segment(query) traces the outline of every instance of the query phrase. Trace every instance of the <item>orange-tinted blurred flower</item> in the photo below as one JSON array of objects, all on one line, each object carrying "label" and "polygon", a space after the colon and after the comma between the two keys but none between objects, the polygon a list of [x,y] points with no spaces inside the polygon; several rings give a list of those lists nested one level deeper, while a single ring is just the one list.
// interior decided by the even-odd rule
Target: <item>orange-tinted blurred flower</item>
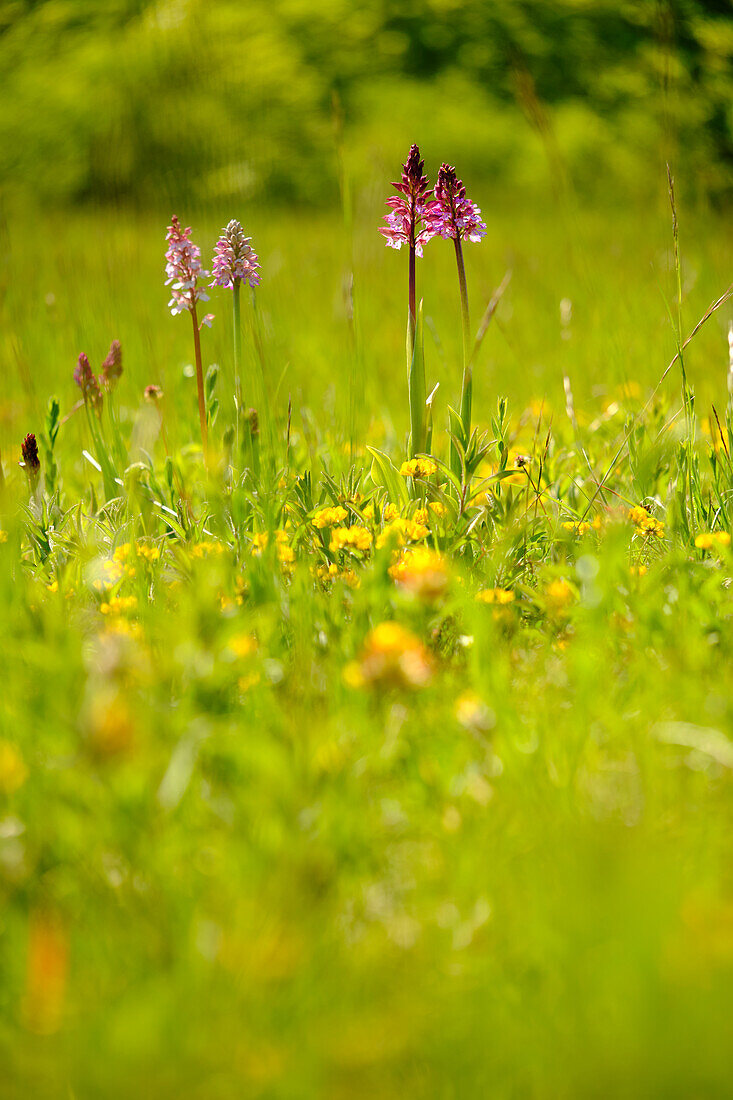
[{"label": "orange-tinted blurred flower", "polygon": [[396,622],[383,622],[373,629],[367,637],[359,660],[351,663],[344,669],[344,679],[349,686],[356,687],[372,686],[376,687],[414,689],[426,686],[432,678],[433,668],[429,653],[418,638]]}]

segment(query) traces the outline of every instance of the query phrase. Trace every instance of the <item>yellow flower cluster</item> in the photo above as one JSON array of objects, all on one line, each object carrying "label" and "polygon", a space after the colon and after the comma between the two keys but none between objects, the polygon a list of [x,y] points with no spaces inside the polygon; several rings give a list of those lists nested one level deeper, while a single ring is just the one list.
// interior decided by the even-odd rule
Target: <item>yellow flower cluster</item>
[{"label": "yellow flower cluster", "polygon": [[339,524],[347,517],[347,510],[340,506],[322,508],[315,513],[312,522],[316,528],[321,529]]},{"label": "yellow flower cluster", "polygon": [[718,531],[716,532],[702,532],[697,535],[695,539],[695,547],[699,549],[708,550],[729,547],[731,542],[731,537],[728,532]]},{"label": "yellow flower cluster", "polygon": [[344,550],[365,552],[370,549],[373,539],[371,532],[365,527],[357,525],[350,527],[338,527],[333,529],[330,542],[330,551],[334,553]]},{"label": "yellow flower cluster", "polygon": [[591,530],[599,531],[602,525],[601,516],[595,516],[591,522],[583,521],[569,521],[563,522],[562,527],[566,530],[575,534],[581,537],[586,534]]},{"label": "yellow flower cluster", "polygon": [[227,644],[227,648],[239,659],[244,659],[256,653],[258,649],[258,642],[256,636],[250,633],[237,634],[230,638]]},{"label": "yellow flower cluster", "polygon": [[415,458],[408,461],[403,462],[400,468],[400,474],[405,477],[421,477],[426,478],[431,476],[437,472],[437,464],[432,458]]},{"label": "yellow flower cluster", "polygon": [[643,506],[634,506],[629,511],[629,518],[634,525],[635,533],[646,537],[652,535],[661,538],[664,534],[664,523],[651,516]]},{"label": "yellow flower cluster", "polygon": [[[427,527],[430,521],[431,515],[437,519],[443,518],[447,513],[445,505],[437,501],[431,501],[424,507],[420,507],[415,510],[411,518],[414,523]],[[384,512],[384,517],[385,523],[389,523],[393,522],[400,517],[399,509],[392,503],[386,505]]]},{"label": "yellow flower cluster", "polygon": [[393,522],[389,523],[378,537],[376,545],[379,549],[391,542],[400,547],[409,541],[416,542],[425,538],[429,532],[429,528],[415,520],[397,517]]},{"label": "yellow flower cluster", "polygon": [[135,596],[122,597],[120,596],[115,596],[108,601],[101,604],[100,610],[102,614],[109,615],[122,615],[128,612],[136,609],[138,601]]},{"label": "yellow flower cluster", "polygon": [[396,622],[383,622],[373,629],[367,637],[359,660],[349,663],[344,670],[344,680],[350,687],[418,688],[430,683],[433,671],[430,655],[417,637]]},{"label": "yellow flower cluster", "polygon": [[130,566],[125,567],[120,561],[108,559],[101,563],[100,574],[93,580],[93,587],[99,591],[112,587],[122,580],[125,575],[134,577],[135,573],[134,567]]},{"label": "yellow flower cluster", "polygon": [[321,584],[326,585],[335,580],[343,580],[349,587],[356,588],[360,587],[361,582],[357,573],[352,569],[341,569],[334,563],[320,563],[311,568],[311,573]]},{"label": "yellow flower cluster", "polygon": [[[145,542],[137,541],[134,548],[136,556],[145,560],[151,563],[160,559],[160,548]],[[113,556],[113,560],[123,563],[127,561],[130,556],[132,549],[132,544],[128,542],[119,545],[115,550]]]},{"label": "yellow flower cluster", "polygon": [[28,770],[19,751],[14,744],[6,740],[0,740],[0,793],[11,794],[24,784],[28,774]]},{"label": "yellow flower cluster", "polygon": [[575,592],[567,580],[563,578],[559,578],[552,581],[547,587],[545,592],[547,605],[549,611],[556,614],[563,614],[575,598]]},{"label": "yellow flower cluster", "polygon": [[108,618],[105,630],[107,634],[119,635],[137,639],[141,637],[142,631],[139,623],[128,619],[123,616],[113,615]]},{"label": "yellow flower cluster", "polygon": [[[276,550],[278,559],[282,566],[290,566],[295,560],[295,552],[288,543],[288,533],[283,529],[275,530]],[[267,547],[269,543],[269,536],[267,532],[257,533],[253,535],[251,551],[253,556],[261,556],[263,552]]]},{"label": "yellow flower cluster", "polygon": [[215,555],[219,555],[225,553],[227,548],[225,544],[217,540],[202,540],[191,547],[191,556],[200,559]]},{"label": "yellow flower cluster", "polygon": [[500,605],[507,605],[513,603],[515,599],[515,591],[498,588],[492,589],[485,589],[478,592],[476,596],[476,600],[487,604]]},{"label": "yellow flower cluster", "polygon": [[447,563],[441,555],[427,547],[416,547],[405,550],[395,564],[390,567],[389,574],[399,585],[420,598],[427,600],[436,600],[446,591],[450,579]]}]

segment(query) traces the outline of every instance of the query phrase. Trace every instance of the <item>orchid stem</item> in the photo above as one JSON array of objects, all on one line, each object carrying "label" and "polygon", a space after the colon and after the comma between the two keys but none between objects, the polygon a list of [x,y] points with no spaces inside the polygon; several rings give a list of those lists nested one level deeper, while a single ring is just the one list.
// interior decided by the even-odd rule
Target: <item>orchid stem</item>
[{"label": "orchid stem", "polygon": [[196,371],[200,425],[205,461],[208,465],[208,436],[204,388],[204,382],[199,329],[195,302],[193,302],[190,309],[193,325]]},{"label": "orchid stem", "polygon": [[[468,448],[471,432],[472,398],[472,367],[470,322],[465,267],[460,236],[458,232],[454,239],[461,304],[463,341],[463,366],[460,414],[463,427],[463,441],[464,450]],[[451,443],[451,467],[456,476],[461,472],[461,461],[456,446]]]},{"label": "orchid stem", "polygon": [[463,338],[463,369],[461,403],[461,417],[463,421],[466,444],[470,437],[472,406],[472,382],[471,339],[470,322],[465,268],[460,237],[457,236],[454,241],[458,273],[461,303]]},{"label": "orchid stem", "polygon": [[233,347],[235,382],[235,392],[238,417],[241,415],[242,407],[241,368],[241,333],[240,310],[240,288],[241,282],[238,278],[233,281]]}]

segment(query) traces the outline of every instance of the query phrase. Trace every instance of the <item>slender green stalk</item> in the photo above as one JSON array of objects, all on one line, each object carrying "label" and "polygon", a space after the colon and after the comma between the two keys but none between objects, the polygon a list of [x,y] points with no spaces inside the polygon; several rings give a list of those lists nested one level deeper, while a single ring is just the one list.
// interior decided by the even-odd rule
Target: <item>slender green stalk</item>
[{"label": "slender green stalk", "polygon": [[203,372],[200,341],[200,335],[195,300],[191,305],[190,311],[193,324],[194,344],[200,425],[205,461],[208,461],[208,432],[207,427]]},{"label": "slender green stalk", "polygon": [[414,457],[418,454],[424,453],[426,444],[425,431],[425,406],[426,392],[423,339],[422,304],[415,323],[412,313],[408,311],[407,336],[406,344],[408,375],[408,386],[411,424],[410,457]]},{"label": "slender green stalk", "polygon": [[242,413],[241,362],[241,333],[240,310],[240,291],[241,279],[235,279],[233,283],[233,348],[235,383],[235,393],[237,409],[237,424]]},{"label": "slender green stalk", "polygon": [[[457,234],[454,240],[461,306],[462,324],[463,365],[460,413],[463,426],[463,446],[467,448],[471,433],[472,399],[472,355],[470,321],[465,266],[460,235]],[[451,443],[451,468],[456,475],[460,475],[461,463],[457,448]]]},{"label": "slender green stalk", "polygon": [[423,350],[421,344],[421,334],[417,332],[416,309],[416,272],[414,234],[413,230],[409,248],[408,289],[408,314],[406,344],[406,355],[411,426],[410,454],[411,458],[425,450],[425,378]]}]

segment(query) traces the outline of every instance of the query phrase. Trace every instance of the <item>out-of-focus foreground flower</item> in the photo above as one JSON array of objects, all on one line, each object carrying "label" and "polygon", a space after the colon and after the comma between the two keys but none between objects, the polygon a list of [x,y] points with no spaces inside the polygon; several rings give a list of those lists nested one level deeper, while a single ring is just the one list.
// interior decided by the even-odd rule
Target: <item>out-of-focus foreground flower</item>
[{"label": "out-of-focus foreground flower", "polygon": [[381,623],[372,630],[366,638],[360,659],[347,665],[344,671],[345,682],[352,687],[375,686],[385,688],[415,689],[425,686],[432,680],[433,666],[429,653],[416,636],[396,622],[389,621]]}]

